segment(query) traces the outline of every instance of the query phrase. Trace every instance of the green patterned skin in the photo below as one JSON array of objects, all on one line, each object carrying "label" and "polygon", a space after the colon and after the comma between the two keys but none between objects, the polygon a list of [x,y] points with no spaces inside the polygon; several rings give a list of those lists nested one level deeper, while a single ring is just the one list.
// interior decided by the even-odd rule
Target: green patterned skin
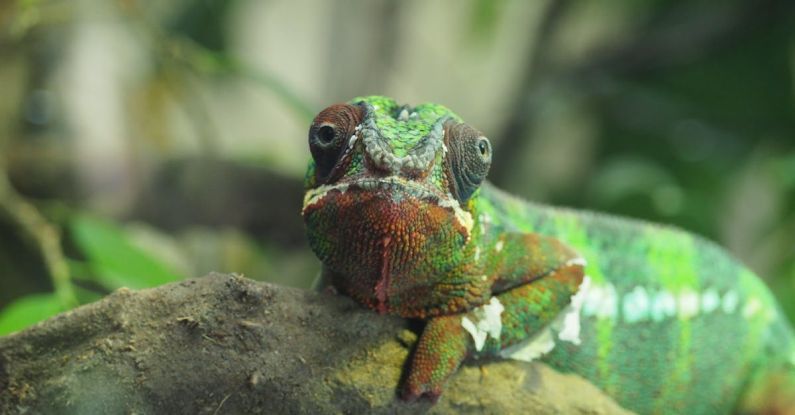
[{"label": "green patterned skin", "polygon": [[491,148],[486,137],[441,105],[401,106],[388,97],[363,97],[327,108],[315,118],[308,135],[313,158],[308,168],[303,212],[310,245],[323,263],[323,280],[375,311],[427,321],[411,359],[400,396],[410,401],[424,395],[437,400],[445,382],[466,359],[496,357],[543,361],[564,372],[574,372],[594,383],[625,407],[639,413],[795,413],[795,342],[792,331],[766,287],[755,275],[714,244],[673,228],[581,211],[562,209],[524,202],[500,191],[484,181],[491,161]]}]

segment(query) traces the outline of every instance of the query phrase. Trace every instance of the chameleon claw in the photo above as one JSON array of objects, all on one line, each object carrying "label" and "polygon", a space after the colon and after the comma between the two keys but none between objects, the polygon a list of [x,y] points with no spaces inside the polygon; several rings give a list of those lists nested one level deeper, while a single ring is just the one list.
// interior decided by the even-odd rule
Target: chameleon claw
[{"label": "chameleon claw", "polygon": [[404,401],[412,403],[418,400],[418,399],[423,393],[417,388],[406,385],[408,386],[404,387],[400,394],[400,398]]},{"label": "chameleon claw", "polygon": [[411,402],[426,396],[432,403],[438,401],[445,383],[465,359],[468,353],[469,336],[460,324],[460,314],[432,318],[426,325],[416,346],[409,369],[402,388],[401,399]]},{"label": "chameleon claw", "polygon": [[437,403],[442,393],[442,386],[431,387],[424,385],[414,385],[407,383],[403,389],[400,398],[405,401],[411,403],[418,401],[419,399],[426,398],[432,403]]},{"label": "chameleon claw", "polygon": [[430,391],[426,392],[425,396],[433,403],[435,404],[439,399],[442,393],[442,389],[441,387],[437,387],[435,388],[434,388]]}]

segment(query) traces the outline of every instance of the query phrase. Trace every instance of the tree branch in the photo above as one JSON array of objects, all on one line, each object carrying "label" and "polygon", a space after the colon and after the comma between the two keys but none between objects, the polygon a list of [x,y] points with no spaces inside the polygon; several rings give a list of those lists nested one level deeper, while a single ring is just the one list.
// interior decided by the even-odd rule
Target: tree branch
[{"label": "tree branch", "polygon": [[35,247],[39,252],[50,277],[56,293],[64,307],[71,307],[77,304],[75,294],[70,282],[71,277],[69,269],[61,247],[61,237],[60,230],[49,222],[39,211],[36,207],[18,194],[9,183],[2,162],[0,162],[0,216],[6,216]]},{"label": "tree branch", "polygon": [[411,344],[416,338],[403,319],[376,315],[344,297],[305,291],[256,282],[231,275],[213,274],[207,277],[136,292],[122,289],[100,301],[60,315],[21,332],[0,339],[0,413],[354,413],[568,413],[611,414],[624,412],[593,386],[575,375],[562,375],[540,364],[502,361],[479,366],[467,365],[453,378],[437,405],[424,402],[410,404],[398,400],[395,394]]}]

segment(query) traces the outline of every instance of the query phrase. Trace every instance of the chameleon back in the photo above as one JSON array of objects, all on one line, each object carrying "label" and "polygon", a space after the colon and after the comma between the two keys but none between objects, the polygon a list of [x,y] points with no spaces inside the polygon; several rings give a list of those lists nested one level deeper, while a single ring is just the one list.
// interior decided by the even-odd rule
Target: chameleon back
[{"label": "chameleon back", "polygon": [[[527,203],[486,185],[477,207],[478,214],[487,215],[496,232],[514,231],[535,232],[559,238],[580,252],[588,262],[586,272],[592,283],[584,302],[580,319],[582,344],[559,342],[543,360],[560,370],[574,372],[594,382],[624,406],[640,413],[727,413],[742,408],[756,414],[762,404],[785,408],[795,404],[795,341],[792,330],[765,285],[750,271],[713,243],[673,228],[597,214]],[[736,401],[745,390],[746,402]]]}]

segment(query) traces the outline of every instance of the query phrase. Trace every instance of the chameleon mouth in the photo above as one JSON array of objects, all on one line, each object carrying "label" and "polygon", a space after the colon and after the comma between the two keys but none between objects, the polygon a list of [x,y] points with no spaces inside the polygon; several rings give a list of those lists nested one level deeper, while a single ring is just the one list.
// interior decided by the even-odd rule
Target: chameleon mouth
[{"label": "chameleon mouth", "polygon": [[304,198],[303,210],[321,200],[332,191],[337,191],[341,193],[345,193],[349,190],[362,190],[370,192],[380,192],[397,195],[406,195],[424,201],[436,204],[440,204],[443,199],[440,195],[433,192],[413,181],[408,180],[395,176],[389,176],[384,178],[366,178],[353,181],[321,186],[307,191]]},{"label": "chameleon mouth", "polygon": [[369,191],[379,191],[377,190],[392,192],[396,191],[408,194],[420,200],[427,200],[433,202],[438,203],[440,199],[439,195],[432,192],[415,182],[407,180],[394,176],[378,179],[363,179],[350,184],[351,187],[358,188]]},{"label": "chameleon mouth", "polygon": [[383,178],[364,178],[347,182],[338,183],[331,185],[324,185],[306,191],[301,215],[306,215],[310,208],[315,207],[326,199],[331,194],[344,194],[350,190],[359,191],[375,194],[388,195],[398,202],[402,199],[412,199],[447,209],[453,213],[454,220],[465,229],[468,238],[474,223],[472,215],[461,207],[459,203],[451,194],[443,195],[432,191],[414,181],[409,180],[396,176],[390,176]]}]

